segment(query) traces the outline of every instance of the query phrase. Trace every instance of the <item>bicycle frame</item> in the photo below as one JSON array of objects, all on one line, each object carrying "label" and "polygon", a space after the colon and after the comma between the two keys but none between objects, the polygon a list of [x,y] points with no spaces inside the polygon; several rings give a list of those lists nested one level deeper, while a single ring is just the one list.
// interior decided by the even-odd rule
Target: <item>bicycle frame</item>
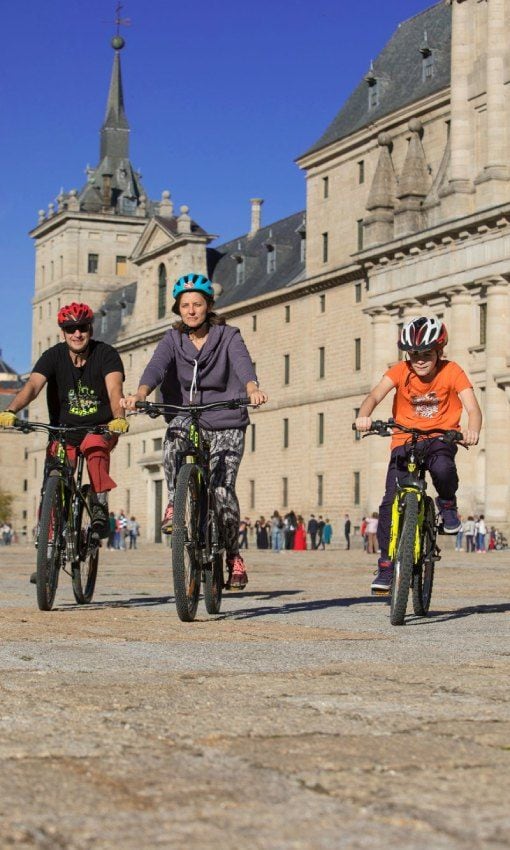
[{"label": "bicycle frame", "polygon": [[396,554],[401,528],[401,521],[403,514],[406,493],[411,492],[416,494],[419,506],[414,548],[414,562],[418,562],[421,556],[422,531],[425,512],[425,497],[427,486],[425,475],[424,458],[416,458],[416,447],[418,440],[418,436],[415,432],[411,438],[411,442],[406,460],[408,475],[408,483],[401,484],[397,479],[397,492],[392,504],[390,534],[388,553],[390,560],[394,560]]}]

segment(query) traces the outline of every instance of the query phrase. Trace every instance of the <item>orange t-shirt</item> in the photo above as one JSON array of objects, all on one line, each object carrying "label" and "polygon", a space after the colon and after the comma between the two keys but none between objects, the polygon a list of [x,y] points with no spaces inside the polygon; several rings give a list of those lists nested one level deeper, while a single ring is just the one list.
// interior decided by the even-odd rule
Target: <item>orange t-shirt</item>
[{"label": "orange t-shirt", "polygon": [[[403,361],[390,368],[385,374],[393,383],[396,390],[393,402],[392,414],[395,421],[405,426],[427,429],[436,427],[446,429],[459,429],[462,410],[462,403],[459,397],[459,392],[472,387],[470,380],[458,364],[447,360],[440,360],[436,376],[429,382],[422,381],[411,367],[409,361]],[[405,432],[395,431],[392,437],[391,448],[401,445],[410,438]]]}]

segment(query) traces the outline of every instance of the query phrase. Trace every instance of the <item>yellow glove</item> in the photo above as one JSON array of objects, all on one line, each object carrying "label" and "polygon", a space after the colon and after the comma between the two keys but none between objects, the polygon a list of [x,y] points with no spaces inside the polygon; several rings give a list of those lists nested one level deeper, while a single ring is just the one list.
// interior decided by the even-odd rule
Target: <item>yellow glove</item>
[{"label": "yellow glove", "polygon": [[17,419],[16,414],[10,411],[4,411],[0,413],[0,428],[8,428],[13,427]]},{"label": "yellow glove", "polygon": [[129,425],[128,421],[124,418],[119,417],[112,420],[107,424],[108,430],[112,433],[118,433],[116,434],[126,433],[129,429]]}]

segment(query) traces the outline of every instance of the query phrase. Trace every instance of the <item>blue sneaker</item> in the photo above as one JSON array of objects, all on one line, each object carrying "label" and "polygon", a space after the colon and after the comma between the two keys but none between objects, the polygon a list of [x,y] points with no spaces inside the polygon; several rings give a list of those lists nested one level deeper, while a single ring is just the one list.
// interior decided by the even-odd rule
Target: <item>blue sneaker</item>
[{"label": "blue sneaker", "polygon": [[462,529],[462,523],[458,515],[456,501],[455,499],[449,500],[439,498],[436,498],[436,502],[443,524],[443,532],[446,534],[455,534]]},{"label": "blue sneaker", "polygon": [[393,577],[393,565],[391,561],[382,559],[378,559],[378,569],[377,574],[371,585],[371,591],[376,594],[389,593],[391,589]]}]

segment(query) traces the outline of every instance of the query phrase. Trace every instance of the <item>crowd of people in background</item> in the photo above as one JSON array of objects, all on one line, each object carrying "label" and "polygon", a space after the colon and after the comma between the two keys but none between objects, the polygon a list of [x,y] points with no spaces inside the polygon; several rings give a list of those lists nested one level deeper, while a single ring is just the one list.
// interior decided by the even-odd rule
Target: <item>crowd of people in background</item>
[{"label": "crowd of people in background", "polygon": [[467,553],[484,553],[496,549],[507,548],[507,542],[506,537],[497,529],[492,525],[489,530],[486,524],[484,514],[476,516],[470,515],[466,519],[462,521],[462,525],[456,536],[456,551],[464,551],[464,547]]},{"label": "crowd of people in background", "polygon": [[[246,548],[254,544],[257,549],[270,549],[276,552],[287,550],[301,551],[309,549],[324,549],[332,543],[333,531],[329,518],[310,514],[307,522],[301,514],[290,511],[282,516],[276,509],[269,519],[261,515],[253,524],[249,517],[245,517],[241,520],[239,530],[239,545],[241,549]],[[350,536],[350,525],[348,531]]]},{"label": "crowd of people in background", "polygon": [[109,531],[107,541],[107,548],[113,550],[137,549],[137,540],[140,535],[140,525],[134,516],[128,518],[122,508],[117,515],[111,510],[109,514]]}]

